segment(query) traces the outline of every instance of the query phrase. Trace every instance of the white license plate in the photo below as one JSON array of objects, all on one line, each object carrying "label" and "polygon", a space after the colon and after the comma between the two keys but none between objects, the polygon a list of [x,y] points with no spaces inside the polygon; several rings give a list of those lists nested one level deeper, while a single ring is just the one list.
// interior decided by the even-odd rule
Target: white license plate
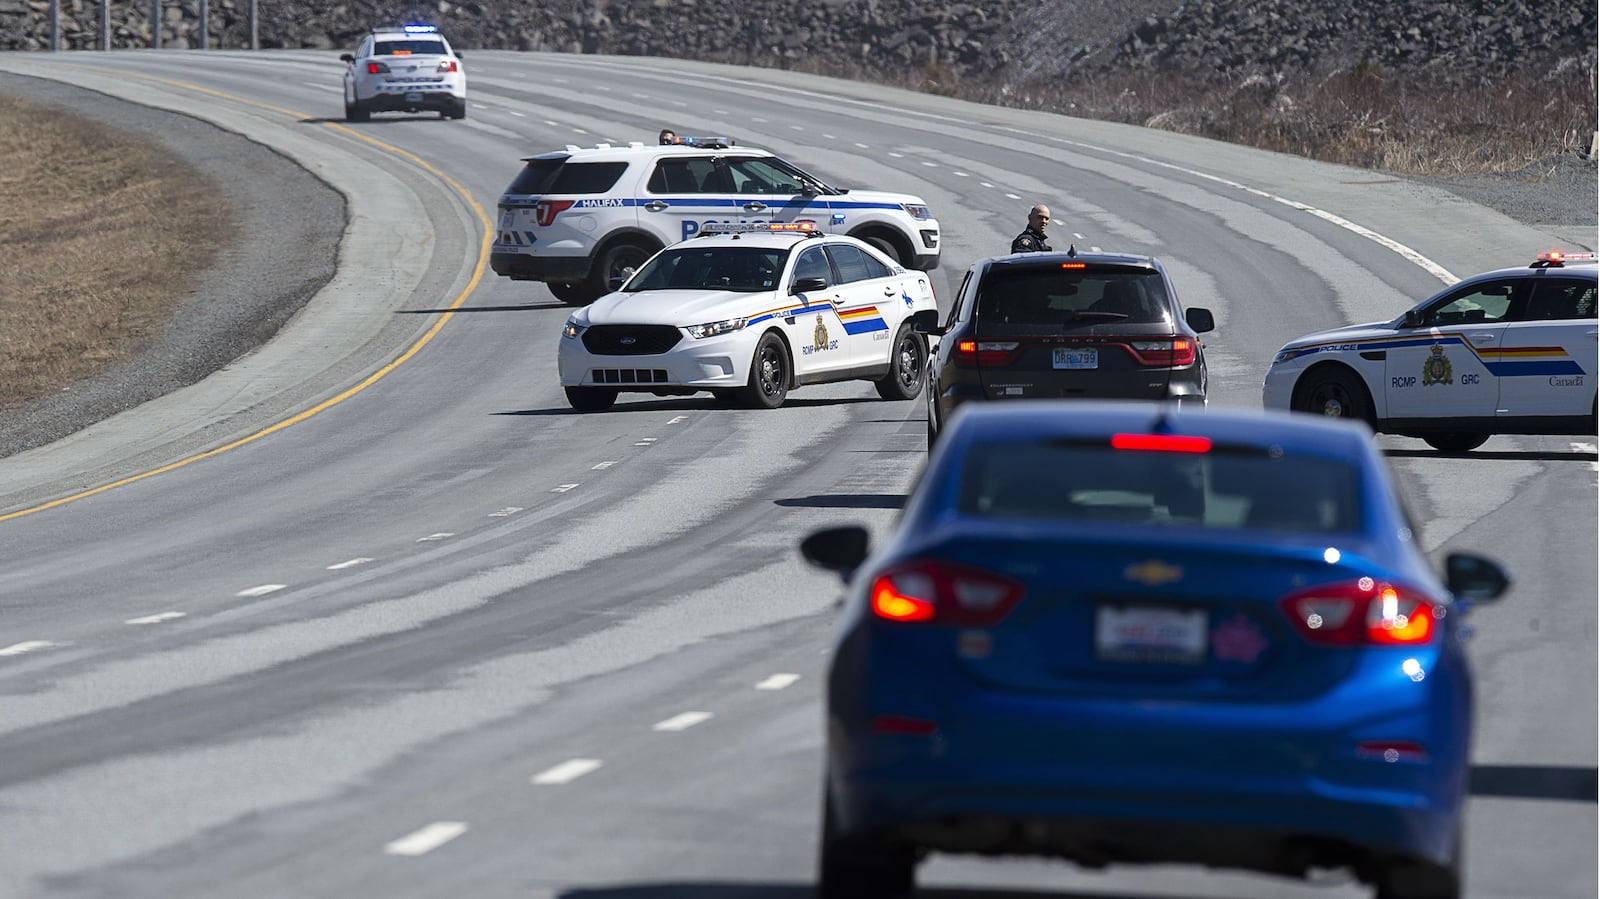
[{"label": "white license plate", "polygon": [[1079,349],[1053,348],[1053,369],[1098,369],[1098,349]]},{"label": "white license plate", "polygon": [[404,99],[408,102],[421,102],[423,98],[422,92],[407,92]]},{"label": "white license plate", "polygon": [[1170,607],[1101,605],[1097,608],[1095,634],[1096,657],[1104,660],[1182,664],[1198,664],[1204,662],[1207,654],[1208,626],[1206,612],[1202,609],[1182,609]]}]

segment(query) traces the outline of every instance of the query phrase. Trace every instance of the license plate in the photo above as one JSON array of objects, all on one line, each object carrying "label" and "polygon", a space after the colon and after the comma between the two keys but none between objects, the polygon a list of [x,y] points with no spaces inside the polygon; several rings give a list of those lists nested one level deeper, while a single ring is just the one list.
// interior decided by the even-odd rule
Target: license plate
[{"label": "license plate", "polygon": [[1053,348],[1053,369],[1096,369],[1098,365],[1098,349],[1079,349]]},{"label": "license plate", "polygon": [[1101,605],[1097,608],[1095,634],[1096,656],[1102,660],[1180,664],[1201,664],[1206,658],[1208,630],[1207,614],[1203,609],[1182,609],[1173,607]]},{"label": "license plate", "polygon": [[405,96],[406,102],[421,102],[424,96],[419,92],[408,92]]}]

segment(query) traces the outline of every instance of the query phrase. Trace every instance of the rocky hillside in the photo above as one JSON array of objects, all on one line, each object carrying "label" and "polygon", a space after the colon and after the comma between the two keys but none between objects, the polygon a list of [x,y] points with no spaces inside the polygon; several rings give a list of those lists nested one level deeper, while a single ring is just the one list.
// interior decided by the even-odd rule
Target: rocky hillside
[{"label": "rocky hillside", "polygon": [[[261,47],[345,48],[368,26],[410,20],[438,23],[460,47],[683,57],[816,70],[913,82],[934,71],[948,78],[996,81],[1146,69],[1233,74],[1276,70],[1321,73],[1368,62],[1386,71],[1434,75],[1447,84],[1484,83],[1514,72],[1539,77],[1575,69],[1594,72],[1597,30],[1595,3],[1553,4],[1545,0],[1316,0],[1041,0],[743,0],[734,4],[689,0],[551,0],[539,3],[438,0],[405,7],[374,0],[259,0],[256,32]],[[49,47],[49,0],[0,0],[0,50],[37,50]],[[113,48],[149,47],[152,41],[149,0],[109,0]],[[98,1],[60,0],[60,47],[95,50],[100,36]],[[209,46],[238,49],[250,45],[246,0],[209,0]],[[166,0],[160,42],[168,48],[199,46],[198,0]]]}]

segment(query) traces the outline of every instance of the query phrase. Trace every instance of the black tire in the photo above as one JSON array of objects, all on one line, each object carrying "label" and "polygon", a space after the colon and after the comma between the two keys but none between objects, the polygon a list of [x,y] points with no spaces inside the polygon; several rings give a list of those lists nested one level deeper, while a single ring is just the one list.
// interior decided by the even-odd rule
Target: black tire
[{"label": "black tire", "polygon": [[625,242],[610,246],[597,258],[586,284],[592,295],[591,301],[612,292],[610,282],[613,277],[626,277],[624,269],[636,269],[653,255],[655,250],[643,245],[629,242]]},{"label": "black tire", "polygon": [[370,120],[370,112],[366,109],[358,99],[345,102],[345,117],[347,121],[358,122],[364,122]]},{"label": "black tire", "polygon": [[1365,421],[1370,425],[1374,423],[1373,404],[1365,385],[1355,374],[1343,367],[1326,366],[1314,369],[1302,377],[1296,387],[1292,408],[1300,412]]},{"label": "black tire", "polygon": [[570,406],[576,411],[585,413],[602,412],[611,408],[617,399],[618,391],[613,389],[588,387],[565,387],[565,393]]},{"label": "black tire", "polygon": [[911,896],[915,888],[916,852],[912,849],[881,838],[841,835],[836,823],[832,800],[825,785],[822,830],[819,847],[817,899],[903,899]]},{"label": "black tire", "polygon": [[744,405],[753,408],[776,409],[783,404],[787,396],[792,368],[785,344],[775,333],[769,332],[761,337],[753,354],[748,382],[741,395]]},{"label": "black tire", "polygon": [[1449,432],[1451,433],[1429,434],[1422,438],[1428,445],[1439,451],[1447,453],[1465,453],[1477,448],[1487,441],[1491,435],[1486,433],[1472,432]]},{"label": "black tire", "polygon": [[927,345],[923,336],[912,330],[907,321],[901,325],[894,338],[891,350],[890,369],[885,376],[874,383],[880,397],[887,400],[907,400],[915,398],[921,391],[928,359]]},{"label": "black tire", "polygon": [[576,306],[583,306],[593,302],[598,296],[592,293],[585,282],[547,282],[547,286],[556,298],[566,304]]},{"label": "black tire", "polygon": [[715,403],[722,406],[728,406],[737,405],[740,401],[742,392],[738,389],[713,389],[711,392]]},{"label": "black tire", "polygon": [[467,114],[467,106],[465,98],[451,100],[446,110],[441,113],[442,116],[450,119],[457,120],[464,119]]},{"label": "black tire", "polygon": [[907,253],[902,253],[896,246],[894,242],[888,238],[877,234],[872,234],[857,237],[892,259],[896,261],[902,266],[909,269],[912,267],[912,261]]}]

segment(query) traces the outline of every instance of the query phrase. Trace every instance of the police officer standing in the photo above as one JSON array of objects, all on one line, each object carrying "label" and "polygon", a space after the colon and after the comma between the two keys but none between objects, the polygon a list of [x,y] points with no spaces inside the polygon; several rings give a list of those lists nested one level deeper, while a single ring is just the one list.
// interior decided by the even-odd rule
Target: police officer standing
[{"label": "police officer standing", "polygon": [[1050,220],[1049,208],[1042,204],[1033,206],[1028,215],[1028,227],[1013,240],[1010,251],[1014,253],[1024,252],[1049,251],[1053,249],[1048,245],[1045,232]]}]

